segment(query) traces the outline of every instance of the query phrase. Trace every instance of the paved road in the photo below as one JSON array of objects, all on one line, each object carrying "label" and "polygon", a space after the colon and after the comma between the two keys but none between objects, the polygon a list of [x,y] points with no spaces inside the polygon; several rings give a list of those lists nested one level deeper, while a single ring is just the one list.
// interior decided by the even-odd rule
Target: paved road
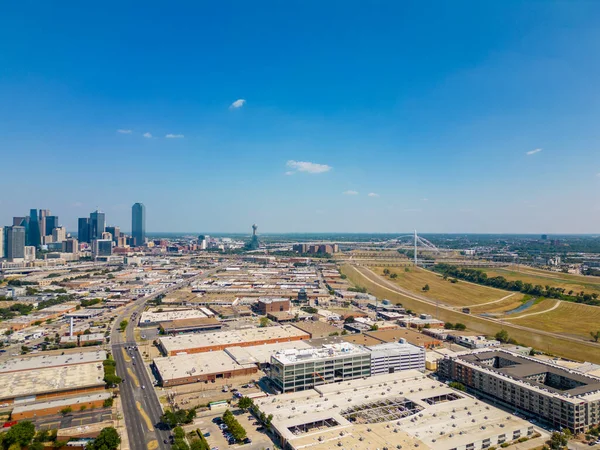
[{"label": "paved road", "polygon": [[[117,372],[123,380],[120,386],[120,391],[124,417],[131,450],[147,450],[150,442],[156,439],[159,450],[168,450],[171,445],[163,443],[170,436],[170,431],[159,426],[163,410],[153,386],[150,376],[136,345],[134,334],[135,324],[143,311],[147,301],[153,300],[158,296],[185,287],[198,280],[213,274],[219,267],[202,274],[138,300],[127,306],[115,320],[111,336],[112,355],[116,362]],[[119,325],[122,320],[130,320],[123,337],[119,329]],[[136,313],[136,318],[132,321],[131,314]]]}]

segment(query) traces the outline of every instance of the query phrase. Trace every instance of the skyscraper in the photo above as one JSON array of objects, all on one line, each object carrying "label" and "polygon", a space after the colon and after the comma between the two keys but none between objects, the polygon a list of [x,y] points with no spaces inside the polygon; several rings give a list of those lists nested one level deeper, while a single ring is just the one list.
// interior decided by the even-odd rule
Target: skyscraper
[{"label": "skyscraper", "polygon": [[0,259],[4,258],[5,256],[5,250],[6,246],[5,241],[6,241],[5,230],[3,227],[0,227]]},{"label": "skyscraper", "polygon": [[44,234],[46,236],[52,235],[53,230],[59,226],[58,220],[58,216],[46,216],[44,219],[45,223]]},{"label": "skyscraper", "polygon": [[79,218],[78,221],[78,241],[81,242],[90,243],[90,219],[88,218]]},{"label": "skyscraper", "polygon": [[27,236],[27,245],[37,247],[41,246],[41,231],[39,222],[38,213],[37,209],[31,209],[29,219],[29,232]]},{"label": "skyscraper", "polygon": [[13,261],[25,258],[25,227],[19,226],[13,226],[11,227],[6,227],[6,256],[9,261]]},{"label": "skyscraper", "polygon": [[106,232],[110,233],[114,242],[117,242],[120,236],[120,227],[118,226],[108,226],[106,227],[105,228]]},{"label": "skyscraper", "polygon": [[139,246],[144,245],[145,241],[145,206],[141,203],[135,203],[132,207],[132,234],[134,241],[134,246]]},{"label": "skyscraper", "polygon": [[51,214],[50,210],[44,209],[40,209],[38,215],[40,231],[40,242],[43,243],[43,237],[52,233],[46,233],[46,226],[47,228],[46,221],[47,217],[51,215]]},{"label": "skyscraper", "polygon": [[97,210],[90,214],[90,240],[101,239],[102,234],[105,230],[105,213]]},{"label": "skyscraper", "polygon": [[26,221],[26,217],[13,217],[13,226],[25,226],[24,223]]}]

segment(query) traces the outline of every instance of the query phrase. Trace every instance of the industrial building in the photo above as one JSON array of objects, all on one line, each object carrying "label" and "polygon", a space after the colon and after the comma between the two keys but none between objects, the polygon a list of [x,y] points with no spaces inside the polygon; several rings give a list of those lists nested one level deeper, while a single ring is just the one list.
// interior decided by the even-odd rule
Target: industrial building
[{"label": "industrial building", "polygon": [[213,317],[202,317],[198,318],[183,319],[161,322],[159,324],[159,328],[167,335],[174,335],[188,333],[192,333],[221,330],[222,326],[221,322],[217,319]]},{"label": "industrial building", "polygon": [[417,346],[402,340],[399,342],[379,344],[366,347],[371,353],[371,375],[377,375],[399,371],[412,369],[425,371],[426,353],[425,348]]},{"label": "industrial building", "polygon": [[106,351],[102,350],[89,352],[73,353],[63,355],[49,356],[41,356],[26,358],[17,358],[4,361],[0,364],[0,374],[5,373],[22,372],[32,370],[36,370],[54,367],[70,366],[74,365],[83,364],[97,363],[101,364],[107,357]]},{"label": "industrial building", "polygon": [[95,393],[77,397],[70,397],[62,399],[46,401],[37,403],[20,405],[16,406],[11,413],[12,420],[22,420],[51,415],[57,415],[65,408],[70,407],[75,411],[81,410],[82,408],[89,409],[99,408],[103,406],[105,401],[111,398],[112,394],[107,391],[105,392]]},{"label": "industrial building", "polygon": [[243,347],[257,345],[297,341],[309,339],[309,334],[302,331],[297,328],[290,325],[285,325],[281,326],[277,326],[239,330],[234,330],[210,332],[199,334],[193,334],[163,337],[159,338],[159,346],[162,352],[168,356],[172,356],[183,353],[199,353],[220,350],[230,347],[238,346]]},{"label": "industrial building", "polygon": [[87,363],[45,368],[33,370],[26,370],[0,373],[0,403],[26,403],[46,399],[85,394],[104,390],[105,386],[102,362]]},{"label": "industrial building", "polygon": [[[272,415],[271,430],[281,448],[293,450],[297,449],[326,450],[333,448],[364,450],[391,448],[417,448],[437,450],[478,450],[516,441],[520,438],[538,436],[532,424],[511,414],[477,400],[463,392],[459,392],[414,370],[393,373],[317,386],[312,389],[255,400],[258,409],[267,416]],[[539,430],[541,436],[548,437],[544,430]],[[528,443],[522,443],[520,448],[528,448]],[[531,443],[532,448],[537,444]]]},{"label": "industrial building", "polygon": [[248,375],[256,373],[258,369],[257,365],[252,363],[238,364],[229,354],[224,351],[214,351],[209,353],[192,354],[184,355],[163,357],[154,359],[154,368],[162,385],[166,387],[197,382],[206,382],[218,379],[226,379],[241,375]]},{"label": "industrial building", "polygon": [[139,326],[153,326],[163,322],[178,320],[189,319],[205,318],[208,316],[198,309],[174,309],[172,310],[162,310],[146,311],[142,312],[139,321]]},{"label": "industrial building", "polygon": [[442,377],[460,382],[470,390],[480,395],[516,409],[547,422],[558,429],[567,428],[576,434],[584,432],[592,426],[600,422],[600,379],[558,366],[552,363],[502,350],[476,350],[468,353],[462,352],[454,356],[448,356],[438,362],[438,371]]},{"label": "industrial building", "polygon": [[316,348],[301,350],[292,349],[279,352],[271,357],[271,369],[270,378],[274,385],[282,392],[301,391],[318,385],[363,377],[371,376],[371,355],[369,351],[359,346],[344,342],[345,343],[325,345],[321,348]]}]

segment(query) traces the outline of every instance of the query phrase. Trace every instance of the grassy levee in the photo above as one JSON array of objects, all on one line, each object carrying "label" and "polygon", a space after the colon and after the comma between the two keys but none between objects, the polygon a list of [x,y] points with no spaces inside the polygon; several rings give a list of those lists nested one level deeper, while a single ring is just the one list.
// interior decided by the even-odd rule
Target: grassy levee
[{"label": "grassy levee", "polygon": [[481,269],[490,277],[502,276],[510,281],[520,280],[526,283],[536,284],[544,286],[547,285],[554,287],[564,288],[568,293],[571,289],[576,293],[583,291],[590,294],[600,294],[600,278],[596,277],[552,272],[529,268],[521,268],[518,270],[511,268],[498,268],[496,269]]},{"label": "grassy levee", "polygon": [[[510,336],[520,343],[563,357],[578,360],[600,363],[600,346],[591,342],[546,334],[542,331],[530,328],[516,326],[510,323],[503,323],[464,313],[440,306],[438,312],[440,320],[454,323],[459,322],[465,324],[468,329],[485,335],[492,336],[502,329],[506,329]],[[354,266],[344,265],[341,270],[353,284],[367,288],[368,292],[380,298],[385,298],[396,303],[400,303],[406,308],[421,313],[436,314],[436,305],[432,304],[406,296],[390,288],[385,287],[380,281],[374,282],[358,271]],[[574,322],[573,327],[578,326]]]}]

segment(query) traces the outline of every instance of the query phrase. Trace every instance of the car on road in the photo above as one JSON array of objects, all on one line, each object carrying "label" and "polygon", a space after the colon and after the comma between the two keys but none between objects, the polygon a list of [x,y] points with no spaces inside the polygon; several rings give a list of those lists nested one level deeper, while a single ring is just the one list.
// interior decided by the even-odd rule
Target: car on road
[{"label": "car on road", "polygon": [[207,432],[202,435],[205,437],[210,437],[211,435],[211,433],[209,432]]}]

